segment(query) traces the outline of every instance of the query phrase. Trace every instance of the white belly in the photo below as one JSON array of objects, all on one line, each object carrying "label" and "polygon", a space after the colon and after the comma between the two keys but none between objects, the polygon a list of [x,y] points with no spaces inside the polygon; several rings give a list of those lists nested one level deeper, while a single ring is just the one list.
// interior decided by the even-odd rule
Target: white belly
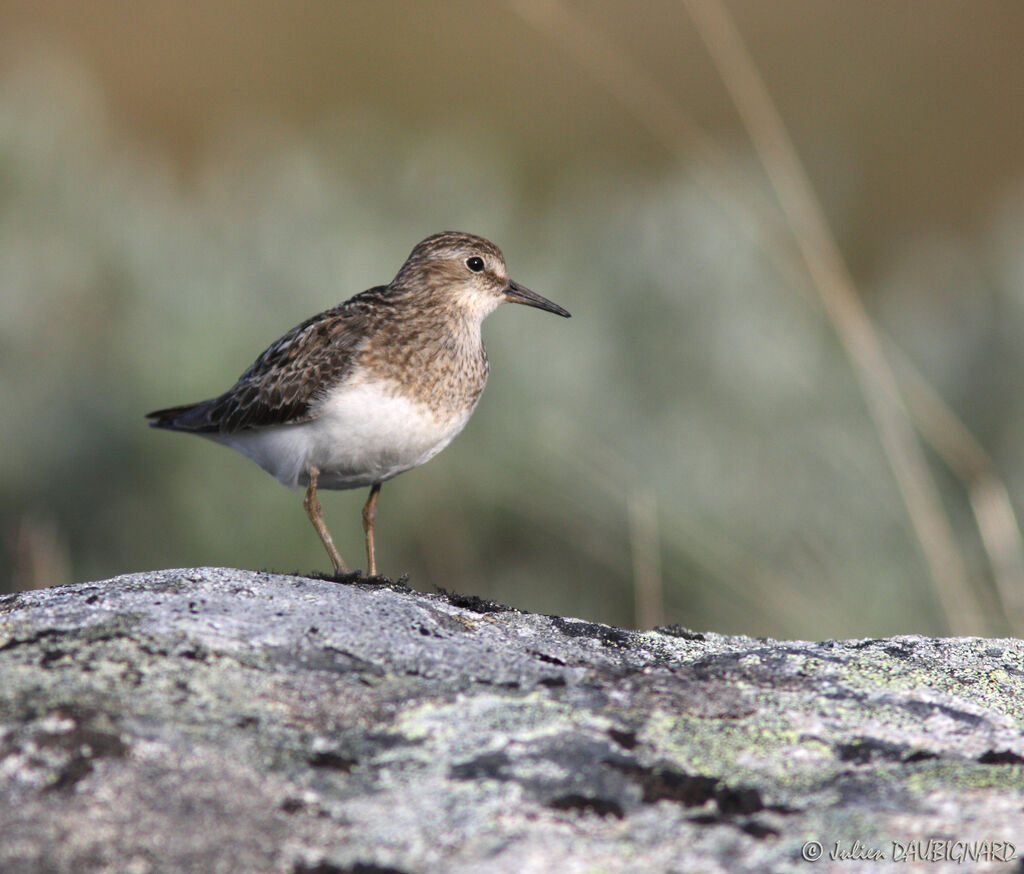
[{"label": "white belly", "polygon": [[442,421],[427,406],[418,404],[401,395],[393,394],[381,383],[364,383],[356,386],[341,386],[326,398],[314,420],[306,423],[249,430],[227,435],[211,434],[211,438],[239,451],[284,484],[292,488],[308,483],[307,469],[315,466],[320,472],[319,487],[330,489],[356,488],[387,480],[428,460],[443,449],[463,428],[472,412],[472,408]]}]

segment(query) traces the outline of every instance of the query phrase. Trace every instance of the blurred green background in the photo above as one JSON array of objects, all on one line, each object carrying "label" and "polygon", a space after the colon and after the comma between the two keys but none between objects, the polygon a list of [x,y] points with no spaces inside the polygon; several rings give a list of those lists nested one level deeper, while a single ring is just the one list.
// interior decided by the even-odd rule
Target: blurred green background
[{"label": "blurred green background", "polygon": [[[225,565],[286,571],[326,569],[327,561],[300,500],[239,455],[202,440],[147,429],[145,411],[219,394],[276,337],[311,314],[392,277],[416,241],[442,228],[478,232],[502,246],[514,277],[574,312],[568,322],[526,308],[503,307],[484,325],[493,375],[467,430],[436,460],[383,486],[377,527],[381,570],[428,591],[439,585],[532,609],[628,625],[667,621],[715,631],[817,638],[950,630],[852,367],[804,272],[780,269],[779,252],[793,249],[750,141],[683,2],[303,2],[0,2],[0,591],[163,567]],[[1024,4],[1005,2],[821,3],[817,0],[727,1],[777,104],[870,314],[970,429],[1016,508],[1024,505]],[[981,619],[975,633],[1022,633],[1005,615],[962,481],[926,450]],[[720,187],[706,185],[709,158],[682,135],[673,145],[635,113],[647,82],[711,136]],[[324,494],[325,516],[344,556],[362,565],[361,491]],[[654,599],[637,615],[637,581]]]}]

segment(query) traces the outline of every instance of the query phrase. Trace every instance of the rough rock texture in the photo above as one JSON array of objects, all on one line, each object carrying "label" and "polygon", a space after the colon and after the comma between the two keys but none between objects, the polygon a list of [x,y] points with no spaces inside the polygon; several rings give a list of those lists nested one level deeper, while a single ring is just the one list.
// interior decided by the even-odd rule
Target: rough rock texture
[{"label": "rough rock texture", "polygon": [[[238,874],[382,874],[386,872],[556,872],[1019,871],[1024,842],[1024,641],[904,638],[814,643],[731,638],[674,628],[638,633],[571,619],[525,614],[478,599],[414,593],[401,588],[226,570],[200,569],[157,572],[0,598],[0,869],[4,874],[192,872]],[[802,860],[808,841],[820,841],[824,856],[814,864]],[[837,841],[854,859],[829,859]]]}]

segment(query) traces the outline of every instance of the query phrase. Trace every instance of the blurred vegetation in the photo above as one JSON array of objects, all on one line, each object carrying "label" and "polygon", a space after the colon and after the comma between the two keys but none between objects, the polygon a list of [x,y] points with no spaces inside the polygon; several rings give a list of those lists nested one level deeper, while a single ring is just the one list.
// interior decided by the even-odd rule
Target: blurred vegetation
[{"label": "blurred vegetation", "polygon": [[[570,323],[522,308],[503,307],[484,325],[493,376],[466,432],[432,462],[383,486],[377,551],[384,574],[410,573],[412,585],[468,591],[530,609],[633,624],[635,575],[657,576],[663,586],[666,620],[718,631],[817,638],[947,630],[903,504],[846,357],[812,294],[776,269],[768,240],[740,232],[726,206],[696,183],[691,166],[671,161],[641,168],[582,151],[556,167],[538,164],[487,127],[454,129],[374,108],[324,108],[314,121],[299,123],[250,109],[224,115],[207,127],[184,163],[174,149],[134,132],[89,64],[37,41],[0,68],[0,557],[0,591],[169,566],[222,565],[305,572],[328,564],[296,494],[288,492],[242,457],[204,441],[147,429],[141,415],[156,407],[203,399],[224,390],[268,343],[307,316],[393,275],[415,241],[446,227],[484,234],[503,247],[514,277],[574,312]],[[991,455],[1016,507],[1024,507],[1024,186],[1023,175],[995,190],[969,231],[924,223],[885,248],[861,283],[872,314],[963,418]],[[991,634],[1007,632],[961,484],[930,459]],[[360,492],[324,494],[325,516],[344,557],[361,565]],[[755,200],[769,197],[751,152],[733,145],[722,155]],[[841,215],[855,179],[826,184],[829,214]]]}]

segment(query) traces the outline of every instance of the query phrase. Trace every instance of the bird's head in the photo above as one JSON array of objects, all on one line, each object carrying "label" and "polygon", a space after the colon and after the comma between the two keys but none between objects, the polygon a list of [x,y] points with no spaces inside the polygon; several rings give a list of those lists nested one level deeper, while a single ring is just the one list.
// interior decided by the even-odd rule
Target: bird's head
[{"label": "bird's head", "polygon": [[414,295],[425,294],[433,301],[455,307],[480,321],[503,302],[522,303],[567,317],[571,314],[558,305],[509,278],[504,257],[500,249],[484,238],[466,233],[449,231],[433,235],[418,243],[391,284]]}]

